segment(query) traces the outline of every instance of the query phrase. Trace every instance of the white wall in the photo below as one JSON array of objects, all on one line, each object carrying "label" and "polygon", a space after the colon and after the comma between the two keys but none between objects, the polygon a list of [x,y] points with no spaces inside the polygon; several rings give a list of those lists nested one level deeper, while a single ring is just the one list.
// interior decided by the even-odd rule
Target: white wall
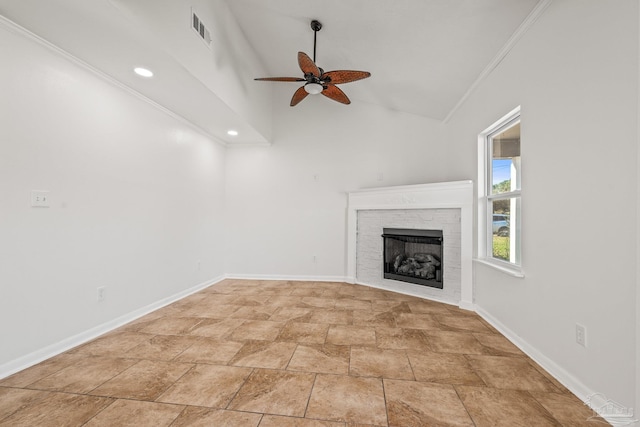
[{"label": "white wall", "polygon": [[[289,107],[290,98],[297,87],[284,85],[274,89],[274,107],[273,147],[229,149],[227,168],[227,253],[231,254],[227,261],[226,271],[231,275],[318,277],[341,279],[345,276],[346,218],[346,192],[362,188],[433,182],[440,181],[447,168],[441,161],[445,144],[441,124],[418,116],[386,110],[354,100],[350,106],[344,106],[321,96],[311,96],[295,107]],[[354,84],[367,84],[365,80]]]},{"label": "white wall", "polygon": [[[0,94],[0,275],[0,375],[23,363],[32,363],[34,355],[69,338],[222,275],[224,270],[221,251],[224,185],[224,149],[158,109],[29,39],[0,26]],[[50,190],[51,208],[30,208],[30,190]],[[106,285],[106,300],[98,304],[96,289]]]},{"label": "white wall", "polygon": [[[636,215],[637,222],[636,223],[636,298],[635,319],[636,331],[635,336],[636,350],[635,354],[636,362],[636,370],[635,374],[636,388],[635,404],[634,406],[636,415],[640,413],[640,327],[637,325],[640,325],[640,215]],[[640,214],[640,109],[639,107],[637,112],[638,128],[638,132],[636,136],[637,158],[638,166],[636,169],[636,212]],[[638,99],[640,104],[640,31],[639,29],[638,58],[638,67],[637,71],[638,85]],[[640,8],[638,8],[638,21],[640,24]]]},{"label": "white wall", "polygon": [[[555,0],[488,79],[481,84],[448,124],[450,179],[458,179],[475,173],[477,134],[518,105],[522,105],[522,179],[523,261],[524,279],[513,278],[483,265],[476,265],[475,280],[476,302],[480,309],[504,326],[567,382],[572,383],[577,393],[599,392],[627,407],[633,407],[635,392],[635,322],[637,206],[638,46],[638,1]],[[575,323],[587,326],[587,348],[575,343]]]}]

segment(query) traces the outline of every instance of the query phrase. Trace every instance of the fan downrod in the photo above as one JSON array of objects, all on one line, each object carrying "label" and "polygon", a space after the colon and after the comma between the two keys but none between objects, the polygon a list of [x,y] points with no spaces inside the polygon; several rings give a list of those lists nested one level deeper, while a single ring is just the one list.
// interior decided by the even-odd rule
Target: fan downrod
[{"label": "fan downrod", "polygon": [[313,58],[314,64],[316,61],[316,50],[317,36],[317,32],[322,28],[322,24],[317,20],[312,20],[310,25],[312,30],[314,31],[314,41],[313,54]]}]

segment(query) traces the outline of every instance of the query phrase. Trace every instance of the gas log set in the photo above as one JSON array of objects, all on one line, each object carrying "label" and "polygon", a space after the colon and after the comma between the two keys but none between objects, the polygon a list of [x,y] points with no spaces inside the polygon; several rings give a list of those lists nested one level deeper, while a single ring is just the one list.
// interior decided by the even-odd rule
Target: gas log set
[{"label": "gas log set", "polygon": [[384,240],[384,252],[383,256],[384,262],[384,278],[443,289],[442,264],[442,255],[443,235],[442,230],[425,230],[384,228],[382,236]]},{"label": "gas log set", "polygon": [[400,254],[395,257],[393,268],[394,272],[400,274],[411,275],[421,277],[427,279],[436,279],[436,268],[441,266],[441,263],[434,255],[428,254],[417,253],[410,257],[405,254]]}]

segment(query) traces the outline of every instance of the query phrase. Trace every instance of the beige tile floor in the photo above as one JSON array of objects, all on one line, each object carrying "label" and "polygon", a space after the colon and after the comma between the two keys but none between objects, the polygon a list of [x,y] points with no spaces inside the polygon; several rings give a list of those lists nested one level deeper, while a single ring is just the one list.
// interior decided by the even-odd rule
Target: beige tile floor
[{"label": "beige tile floor", "polygon": [[117,330],[0,381],[0,426],[234,426],[243,427],[446,426],[591,426],[604,424],[588,420],[595,415],[579,400],[476,314],[447,305],[376,289],[342,283],[227,280],[141,318]]}]

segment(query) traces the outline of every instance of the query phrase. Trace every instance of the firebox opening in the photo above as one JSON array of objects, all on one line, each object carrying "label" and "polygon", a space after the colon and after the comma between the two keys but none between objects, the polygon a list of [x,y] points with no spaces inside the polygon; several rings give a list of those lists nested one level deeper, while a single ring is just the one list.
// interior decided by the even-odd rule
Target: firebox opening
[{"label": "firebox opening", "polygon": [[442,254],[443,234],[442,230],[424,230],[383,228],[383,236],[384,241],[383,247],[384,271],[384,278],[443,289],[443,275]]}]

